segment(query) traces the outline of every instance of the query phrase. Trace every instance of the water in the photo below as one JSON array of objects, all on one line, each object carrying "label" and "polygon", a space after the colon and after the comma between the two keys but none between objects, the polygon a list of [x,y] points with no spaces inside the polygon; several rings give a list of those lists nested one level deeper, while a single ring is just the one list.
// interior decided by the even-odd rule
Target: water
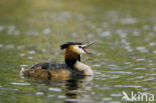
[{"label": "water", "polygon": [[[68,103],[121,103],[122,91],[129,93],[132,91],[137,92],[150,93],[156,95],[156,39],[156,7],[155,9],[156,1],[152,0],[122,0],[118,1],[114,0],[80,0],[76,1],[68,0],[65,1],[61,0],[55,0],[51,1],[45,0],[21,0],[23,1],[15,0],[10,1],[8,0],[1,0],[0,3],[0,59],[0,103],[28,103],[32,102],[43,103],[59,103],[63,102]],[[94,40],[97,40],[96,44],[89,49],[96,53],[96,55],[85,55],[82,57],[82,61],[91,66],[94,71],[95,77],[76,80],[60,81],[44,81],[21,78],[19,74],[21,68],[29,68],[34,64],[40,62],[63,62],[63,51],[60,50],[59,45],[68,41],[78,41],[86,43]]]}]

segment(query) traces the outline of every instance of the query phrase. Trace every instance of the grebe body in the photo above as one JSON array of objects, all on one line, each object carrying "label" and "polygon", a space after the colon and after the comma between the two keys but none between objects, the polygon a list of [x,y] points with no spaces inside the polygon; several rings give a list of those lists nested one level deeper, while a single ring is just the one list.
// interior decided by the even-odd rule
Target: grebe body
[{"label": "grebe body", "polygon": [[95,41],[85,45],[81,44],[83,43],[68,42],[60,46],[62,48],[60,49],[65,49],[65,63],[39,63],[35,65],[31,68],[26,70],[22,69],[21,71],[21,75],[25,77],[33,77],[37,79],[48,79],[57,80],[55,79],[62,80],[66,80],[71,77],[83,76],[88,75],[88,76],[93,75],[93,72],[91,68],[85,64],[81,63],[81,54],[85,53],[90,54],[92,54],[85,49],[94,43],[95,43]]}]

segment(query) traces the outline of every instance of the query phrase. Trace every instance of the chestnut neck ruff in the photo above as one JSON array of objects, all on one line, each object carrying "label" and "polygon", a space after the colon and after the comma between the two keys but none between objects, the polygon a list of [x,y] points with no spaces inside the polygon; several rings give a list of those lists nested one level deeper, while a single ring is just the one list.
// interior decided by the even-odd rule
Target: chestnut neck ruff
[{"label": "chestnut neck ruff", "polygon": [[77,61],[81,61],[80,54],[79,54],[75,52],[74,52],[72,47],[68,47],[70,48],[66,48],[65,53],[65,62],[69,67],[73,67],[74,65]]}]

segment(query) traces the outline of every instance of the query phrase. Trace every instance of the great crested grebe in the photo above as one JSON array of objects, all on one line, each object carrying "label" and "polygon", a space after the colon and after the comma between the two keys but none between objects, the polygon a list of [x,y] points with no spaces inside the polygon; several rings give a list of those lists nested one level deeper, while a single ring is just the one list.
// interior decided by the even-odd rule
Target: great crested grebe
[{"label": "great crested grebe", "polygon": [[89,54],[93,54],[85,49],[96,42],[94,41],[90,43],[89,44],[83,45],[82,43],[70,42],[65,43],[60,46],[62,50],[65,49],[65,63],[39,63],[35,65],[31,68],[26,70],[22,69],[21,71],[21,75],[25,77],[45,78],[51,79],[51,78],[55,79],[60,78],[64,78],[64,79],[75,76],[85,76],[93,75],[93,72],[91,68],[85,64],[81,63],[81,57],[80,59],[81,54],[85,54],[83,53]]}]

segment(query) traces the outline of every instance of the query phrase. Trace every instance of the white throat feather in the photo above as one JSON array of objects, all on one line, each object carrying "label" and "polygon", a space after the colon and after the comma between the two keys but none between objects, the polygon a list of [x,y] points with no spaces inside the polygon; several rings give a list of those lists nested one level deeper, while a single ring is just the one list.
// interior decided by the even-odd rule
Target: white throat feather
[{"label": "white throat feather", "polygon": [[91,68],[85,64],[82,63],[78,61],[74,64],[74,67],[79,71],[83,71],[84,73],[84,75],[93,75],[93,72]]}]

